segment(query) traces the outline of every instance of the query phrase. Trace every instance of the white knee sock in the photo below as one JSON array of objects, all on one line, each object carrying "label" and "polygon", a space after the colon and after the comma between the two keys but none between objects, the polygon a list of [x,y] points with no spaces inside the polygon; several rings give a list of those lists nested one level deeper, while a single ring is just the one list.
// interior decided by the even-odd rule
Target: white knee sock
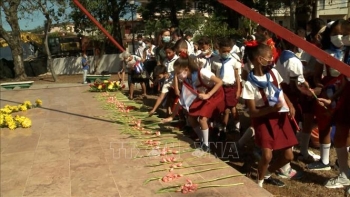
[{"label": "white knee sock", "polygon": [[201,130],[201,131],[203,138],[203,144],[206,144],[204,145],[209,146],[209,129],[204,129],[206,130]]},{"label": "white knee sock", "polygon": [[320,144],[321,162],[322,160],[323,164],[327,165],[329,164],[329,160],[330,150],[331,144]]},{"label": "white knee sock", "polygon": [[259,187],[261,187],[262,189],[263,185],[264,179],[260,180],[257,181],[259,182],[257,182]]},{"label": "white knee sock", "polygon": [[344,148],[336,148],[337,157],[338,159],[339,169],[341,177],[347,178],[345,177],[347,177],[348,169],[349,171],[348,160],[348,156],[347,147],[342,147]]},{"label": "white knee sock", "polygon": [[301,132],[300,135],[301,139],[300,140],[300,153],[305,157],[306,157],[310,154],[308,152],[310,137],[311,139],[311,134],[307,133],[305,133]]},{"label": "white knee sock", "polygon": [[288,171],[292,168],[291,167],[290,163],[287,163],[287,164],[280,168],[283,172],[290,172]]}]

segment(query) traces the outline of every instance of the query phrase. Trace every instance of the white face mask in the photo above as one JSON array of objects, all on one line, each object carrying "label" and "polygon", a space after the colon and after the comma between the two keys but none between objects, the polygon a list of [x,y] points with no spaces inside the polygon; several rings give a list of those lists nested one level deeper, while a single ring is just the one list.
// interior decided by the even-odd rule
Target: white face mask
[{"label": "white face mask", "polygon": [[202,51],[202,55],[206,56],[207,55],[210,53],[210,50],[208,49],[204,51]]},{"label": "white face mask", "polygon": [[348,36],[344,36],[342,37],[342,41],[344,45],[345,46],[350,46],[350,35],[346,35]]},{"label": "white face mask", "polygon": [[182,71],[181,73],[177,75],[177,76],[179,80],[180,81],[184,81],[187,77],[187,71]]},{"label": "white face mask", "polygon": [[335,46],[339,48],[343,46],[344,45],[342,39],[342,35],[334,35],[336,36],[331,36],[331,43]]}]

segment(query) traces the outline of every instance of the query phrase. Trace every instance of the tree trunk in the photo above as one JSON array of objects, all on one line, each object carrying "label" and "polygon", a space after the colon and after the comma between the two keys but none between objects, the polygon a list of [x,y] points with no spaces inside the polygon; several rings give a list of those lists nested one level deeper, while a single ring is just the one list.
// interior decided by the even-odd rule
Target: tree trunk
[{"label": "tree trunk", "polygon": [[312,19],[317,18],[317,12],[318,4],[318,0],[314,0],[312,3]]},{"label": "tree trunk", "polygon": [[[5,40],[8,44],[11,50],[14,63],[15,78],[18,80],[22,80],[26,78],[27,77],[25,72],[23,60],[23,50],[21,44],[20,29],[18,21],[17,10],[18,12],[18,7],[21,1],[19,0],[6,1],[2,0],[0,4],[4,11],[6,20],[10,26],[12,31],[8,32],[4,30],[3,26],[0,26],[0,37],[4,38]],[[9,7],[6,7],[5,3],[7,3]]]},{"label": "tree trunk", "polygon": [[58,81],[57,78],[55,71],[53,68],[53,61],[50,50],[48,44],[48,35],[51,25],[51,20],[49,16],[47,15],[44,17],[46,18],[45,31],[45,38],[44,42],[45,48],[47,55],[47,63],[48,67],[51,72],[54,82],[56,82]]},{"label": "tree trunk", "polygon": [[171,1],[170,16],[170,20],[173,26],[178,27],[179,25],[179,21],[177,17],[176,1]]}]

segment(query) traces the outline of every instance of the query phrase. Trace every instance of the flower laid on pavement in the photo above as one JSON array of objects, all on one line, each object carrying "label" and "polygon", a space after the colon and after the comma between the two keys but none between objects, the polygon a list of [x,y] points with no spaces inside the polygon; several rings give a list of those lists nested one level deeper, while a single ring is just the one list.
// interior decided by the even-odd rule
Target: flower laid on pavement
[{"label": "flower laid on pavement", "polygon": [[[180,175],[179,177],[181,177],[187,175],[196,174],[204,172],[218,170],[230,167],[231,166],[222,166],[224,167],[219,167],[207,169],[193,172],[185,173]],[[143,183],[146,184],[152,181],[159,180],[163,180],[164,177],[155,177],[148,179]],[[168,182],[172,180],[175,180],[173,179],[166,179],[167,181]]]},{"label": "flower laid on pavement", "polygon": [[192,192],[194,192],[199,189],[215,187],[229,187],[234,186],[243,185],[243,183],[227,184],[223,185],[206,185],[200,186],[200,184],[208,183],[231,178],[237,177],[244,176],[243,174],[238,174],[236,175],[231,175],[217,178],[209,180],[201,181],[195,184],[191,180],[187,179],[185,184],[181,185],[176,185],[163,188],[162,188],[156,192],[159,193],[176,192],[180,192],[184,194]]},{"label": "flower laid on pavement", "polygon": [[121,85],[120,82],[104,80],[103,82],[96,80],[94,83],[90,84],[90,92],[111,92],[120,91],[126,86]]},{"label": "flower laid on pavement", "polygon": [[[183,169],[202,166],[207,166],[211,165],[220,164],[223,162],[221,161],[219,162],[205,163],[197,164],[189,166],[183,166],[183,163],[180,163],[172,164],[167,168],[162,169],[154,170],[148,173],[153,173],[163,171],[170,170],[168,171],[172,170],[173,171],[175,169]],[[230,162],[228,161],[224,161],[224,163]]]},{"label": "flower laid on pavement", "polygon": [[[10,129],[11,130],[22,127],[23,128],[27,128],[31,127],[32,123],[32,121],[28,118],[24,116],[21,116],[17,115],[13,118],[12,113],[23,111],[23,112],[33,108],[33,106],[31,102],[30,101],[26,101],[21,104],[16,106],[5,105],[4,107],[0,109],[0,128],[4,128],[6,127]],[[39,100],[36,100],[37,107],[42,105],[42,101],[38,99]]]}]

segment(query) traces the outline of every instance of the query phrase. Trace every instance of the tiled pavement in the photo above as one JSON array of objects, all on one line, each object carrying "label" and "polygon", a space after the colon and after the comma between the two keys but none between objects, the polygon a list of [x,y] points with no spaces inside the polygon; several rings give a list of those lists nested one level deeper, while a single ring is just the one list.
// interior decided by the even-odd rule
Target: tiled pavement
[{"label": "tiled pavement", "polygon": [[[37,108],[21,113],[31,119],[33,124],[30,129],[17,129],[13,131],[6,129],[1,129],[1,196],[6,197],[35,196],[51,197],[80,196],[84,197],[115,196],[129,197],[134,196],[140,197],[157,196],[183,196],[179,193],[154,194],[162,187],[184,183],[185,178],[169,183],[155,181],[143,186],[143,182],[148,178],[158,176],[164,176],[167,172],[160,172],[152,174],[147,173],[153,169],[144,165],[156,163],[160,159],[131,159],[127,157],[116,158],[116,151],[121,142],[128,142],[132,139],[126,139],[126,135],[120,134],[121,126],[113,123],[105,118],[98,118],[98,116],[104,116],[107,112],[101,108],[101,103],[94,98],[96,94],[87,92],[87,86],[72,84],[66,84],[59,87],[36,86],[34,84],[30,90],[1,90],[1,107],[7,104],[16,105],[26,100],[33,102],[38,98],[43,101],[43,108]],[[251,180],[245,177],[238,177],[214,182],[210,184],[221,184],[244,183],[244,185],[224,188],[211,188],[199,190],[185,196],[206,196],[210,197],[223,196],[227,197],[236,196],[242,197],[246,196],[263,197],[272,195],[265,190],[260,188]],[[229,168],[186,176],[192,180],[199,181],[240,173],[230,167]],[[207,157],[188,161],[183,163],[189,165],[221,161],[213,157]],[[218,165],[184,169],[178,172],[184,173],[211,168],[224,166],[227,164],[223,163]],[[183,158],[190,157],[191,153],[183,154]],[[185,142],[180,142],[184,147],[189,145]]]}]

